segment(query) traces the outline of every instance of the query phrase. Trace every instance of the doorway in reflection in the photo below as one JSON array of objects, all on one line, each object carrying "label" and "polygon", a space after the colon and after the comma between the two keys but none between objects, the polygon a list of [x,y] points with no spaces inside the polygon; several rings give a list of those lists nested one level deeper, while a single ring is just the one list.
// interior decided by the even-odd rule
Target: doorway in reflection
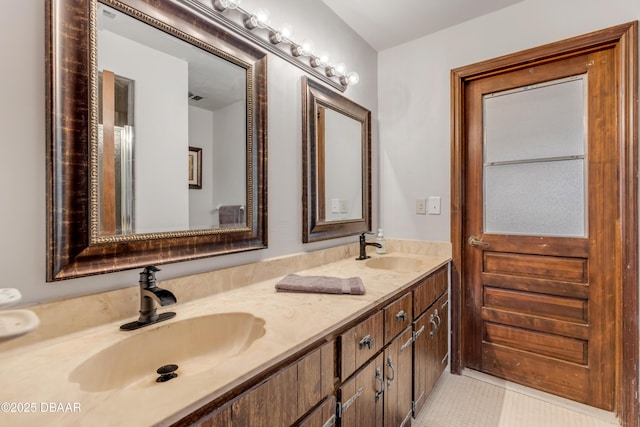
[{"label": "doorway in reflection", "polygon": [[98,84],[98,90],[101,96],[101,101],[98,105],[98,174],[100,178],[98,187],[100,200],[99,220],[100,234],[105,235],[128,234],[135,231],[134,181],[134,81],[107,70],[103,70],[99,73]]}]

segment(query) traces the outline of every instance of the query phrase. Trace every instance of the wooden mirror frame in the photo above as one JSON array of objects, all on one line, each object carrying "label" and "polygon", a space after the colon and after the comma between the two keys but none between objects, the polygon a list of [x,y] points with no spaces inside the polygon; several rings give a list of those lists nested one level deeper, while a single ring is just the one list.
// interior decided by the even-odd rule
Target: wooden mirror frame
[{"label": "wooden mirror frame", "polygon": [[[302,123],[303,169],[303,243],[318,241],[359,234],[371,230],[371,115],[370,111],[339,94],[309,79],[302,77]],[[317,118],[319,106],[332,109],[361,123],[362,133],[361,144],[362,162],[362,218],[332,221],[321,221],[318,214],[324,203],[318,203],[319,189],[324,187],[322,180],[325,172],[318,167],[318,135]]]},{"label": "wooden mirror frame", "polygon": [[247,72],[247,127],[250,131],[247,140],[247,196],[247,226],[242,228],[183,231],[169,233],[137,234],[112,239],[91,239],[91,202],[96,196],[91,190],[92,177],[90,141],[95,140],[97,132],[92,123],[96,108],[92,95],[95,70],[91,68],[96,61],[96,0],[46,0],[46,65],[47,87],[46,99],[47,171],[47,282],[55,281],[140,267],[151,264],[162,264],[265,248],[267,242],[267,54],[232,35],[179,0],[101,0],[105,3],[172,35],[219,56],[225,55],[245,65]]}]

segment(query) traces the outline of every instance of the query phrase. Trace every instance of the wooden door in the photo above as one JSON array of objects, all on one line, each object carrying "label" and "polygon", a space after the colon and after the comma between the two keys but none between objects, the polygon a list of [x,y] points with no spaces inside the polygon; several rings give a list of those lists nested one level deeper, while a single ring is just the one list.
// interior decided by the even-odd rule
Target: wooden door
[{"label": "wooden door", "polygon": [[[463,249],[464,280],[463,357],[467,367],[607,410],[613,410],[615,366],[615,282],[620,273],[616,259],[620,245],[617,229],[619,216],[619,142],[614,50],[606,49],[475,80],[466,85],[467,141],[466,212],[463,222],[468,243]],[[553,109],[563,85],[576,85],[584,92],[583,104],[571,107],[583,110],[554,123],[555,117],[547,117],[549,128],[558,128],[556,136],[550,129],[531,128],[527,121],[536,115],[536,108]],[[528,105],[522,106],[505,104],[498,108],[530,110],[524,115],[493,112],[493,97],[521,94]],[[570,139],[577,137],[564,127],[570,120],[583,119],[583,151]],[[554,140],[554,145],[539,150],[532,144],[545,145],[544,141],[529,137],[537,131]],[[505,114],[501,121],[518,120],[514,123],[502,123],[487,131],[493,122],[488,114]],[[539,103],[533,102],[534,92],[542,89],[549,90]],[[499,142],[502,132],[512,133],[509,145]],[[496,154],[499,150],[509,151],[521,144],[511,155]],[[497,144],[496,153],[490,155],[492,144]],[[519,127],[527,129],[527,133],[518,132]],[[549,219],[535,223],[549,214]]]},{"label": "wooden door", "polygon": [[[529,383],[546,384],[556,390],[565,386],[569,394],[583,395],[593,393],[592,402],[599,402],[608,409],[612,406],[625,427],[640,426],[638,398],[638,362],[639,358],[638,305],[638,25],[636,21],[458,68],[451,71],[452,117],[451,215],[452,258],[451,295],[452,330],[451,370],[458,374],[467,366],[483,369],[483,326],[493,318],[502,331],[514,332],[508,337],[509,344],[490,343],[487,349],[494,347],[512,354],[525,353],[527,366],[515,366],[515,377],[522,373]],[[584,240],[528,236],[477,236],[492,245],[488,247],[470,247],[466,240],[478,231],[478,219],[468,218],[467,209],[477,209],[479,189],[470,192],[467,186],[482,176],[469,159],[479,147],[477,134],[483,125],[468,111],[470,99],[479,95],[468,91],[473,82],[521,71],[540,77],[543,65],[606,51],[614,53],[588,65],[591,86],[599,90],[588,94],[589,109],[589,131],[589,153],[594,149],[597,157],[588,159],[589,234]],[[538,351],[516,348],[525,340],[523,335],[534,338],[549,337],[557,341],[551,348],[559,349],[558,340],[574,346],[569,352],[577,356],[576,343],[584,348],[583,357],[589,365],[577,364],[571,369],[583,371],[574,378],[556,368],[551,374],[532,359],[554,366],[568,356],[541,355]],[[503,296],[521,295],[538,298],[535,304],[527,304],[514,311],[483,306],[479,301],[485,288],[494,287]],[[526,311],[540,311],[551,302],[557,301],[583,302],[582,310],[588,319],[576,322],[551,316],[548,309],[540,315]],[[466,271],[487,265],[493,251],[508,267],[506,272],[495,273]],[[586,261],[581,279],[574,274],[565,274],[558,260],[564,258],[568,261]],[[515,271],[507,271],[518,264],[509,262],[509,254],[531,255],[532,263],[520,263]],[[521,275],[520,271],[545,271],[545,277]],[[614,227],[601,220],[592,223],[590,219],[614,216]],[[595,201],[599,195],[614,203],[600,205]],[[616,169],[617,181],[611,188],[612,169]],[[568,309],[561,314],[575,317],[576,309]],[[512,368],[504,365],[499,374],[506,374]],[[588,391],[578,390],[588,382]],[[610,73],[599,71],[604,64]],[[607,312],[613,301],[615,311]],[[545,259],[556,260],[547,265]],[[559,380],[550,377],[559,373]]]}]

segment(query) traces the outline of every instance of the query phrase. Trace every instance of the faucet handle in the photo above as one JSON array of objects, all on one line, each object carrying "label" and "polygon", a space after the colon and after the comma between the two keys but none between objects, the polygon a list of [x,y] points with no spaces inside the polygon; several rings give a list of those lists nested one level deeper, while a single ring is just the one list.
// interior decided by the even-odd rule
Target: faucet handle
[{"label": "faucet handle", "polygon": [[161,270],[155,266],[151,265],[144,268],[144,269],[140,274],[140,284],[144,286],[154,285],[156,280],[155,275],[156,272]]},{"label": "faucet handle", "polygon": [[156,272],[161,271],[162,270],[153,265],[149,265],[151,266],[144,267],[146,268],[142,271],[146,274],[153,274]]}]

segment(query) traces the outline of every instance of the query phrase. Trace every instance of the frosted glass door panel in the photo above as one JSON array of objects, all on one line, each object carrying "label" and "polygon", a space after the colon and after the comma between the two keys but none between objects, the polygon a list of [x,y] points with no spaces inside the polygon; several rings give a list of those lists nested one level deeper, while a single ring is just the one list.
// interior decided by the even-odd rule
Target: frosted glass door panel
[{"label": "frosted glass door panel", "polygon": [[484,96],[484,124],[485,140],[490,143],[485,144],[484,161],[489,163],[532,159],[574,156],[581,156],[585,154],[584,122],[585,76],[577,76],[572,78]]},{"label": "frosted glass door panel", "polygon": [[582,159],[560,161],[504,165],[485,167],[485,233],[540,235],[569,236],[585,236],[585,205],[584,164]]},{"label": "frosted glass door panel", "polygon": [[567,236],[586,236],[586,188],[585,83],[586,76],[575,76],[570,78],[484,96],[484,183],[484,233]]}]

